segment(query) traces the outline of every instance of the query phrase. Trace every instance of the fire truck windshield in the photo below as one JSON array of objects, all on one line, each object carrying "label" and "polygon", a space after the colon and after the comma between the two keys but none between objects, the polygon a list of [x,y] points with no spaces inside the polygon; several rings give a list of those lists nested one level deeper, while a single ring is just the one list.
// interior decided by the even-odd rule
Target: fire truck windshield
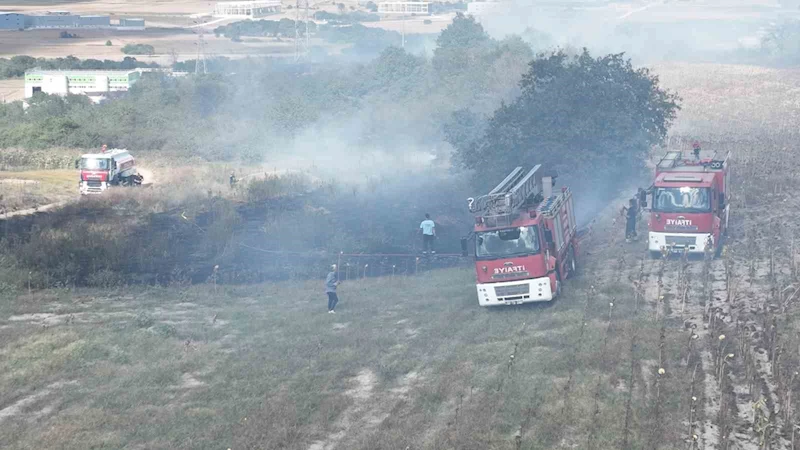
[{"label": "fire truck windshield", "polygon": [[540,249],[540,245],[538,236],[538,226],[529,226],[482,232],[476,233],[476,257],[479,259],[497,259],[506,257],[530,255],[539,253]]},{"label": "fire truck windshield", "polygon": [[109,159],[105,158],[82,158],[80,165],[81,169],[92,170],[108,170],[109,166]]},{"label": "fire truck windshield", "polygon": [[705,187],[700,188],[696,187],[677,187],[673,188],[661,187],[656,189],[654,193],[653,210],[657,212],[672,213],[696,213],[709,212],[711,209],[709,188]]}]

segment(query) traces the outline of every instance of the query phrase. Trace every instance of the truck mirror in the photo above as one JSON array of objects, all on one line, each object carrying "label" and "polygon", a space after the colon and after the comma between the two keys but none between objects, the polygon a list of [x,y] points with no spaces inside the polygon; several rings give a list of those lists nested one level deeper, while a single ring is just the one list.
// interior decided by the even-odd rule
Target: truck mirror
[{"label": "truck mirror", "polygon": [[468,255],[468,248],[467,244],[468,240],[466,237],[462,237],[461,240],[461,245],[462,255],[463,257],[467,257]]},{"label": "truck mirror", "polygon": [[75,169],[78,169],[80,164],[80,159],[76,159],[74,162],[74,165]]},{"label": "truck mirror", "polygon": [[553,235],[551,230],[547,229],[544,230],[545,239],[548,244],[552,244],[553,242]]},{"label": "truck mirror", "polygon": [[725,207],[725,194],[721,192],[719,194],[719,199],[720,209],[724,209]]}]

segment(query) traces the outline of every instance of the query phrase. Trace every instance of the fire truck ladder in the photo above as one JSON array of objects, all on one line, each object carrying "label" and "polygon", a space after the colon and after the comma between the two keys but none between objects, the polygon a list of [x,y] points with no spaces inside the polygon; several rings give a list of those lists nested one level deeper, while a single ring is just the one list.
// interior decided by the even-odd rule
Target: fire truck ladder
[{"label": "fire truck ladder", "polygon": [[682,151],[668,151],[662,158],[656,166],[661,169],[666,169],[675,167],[679,162],[683,160]]},{"label": "fire truck ladder", "polygon": [[480,212],[490,216],[510,215],[527,202],[530,197],[542,194],[542,176],[541,165],[537,165],[527,172],[521,167],[516,168],[499,184],[487,194],[475,199],[469,199],[469,210],[474,213]]},{"label": "fire truck ladder", "polygon": [[691,161],[692,160],[684,157],[681,151],[668,151],[657,164],[658,169],[664,170],[686,165],[693,166],[702,166],[705,168],[713,170],[720,170],[726,166],[731,154],[729,151],[725,154],[723,159],[718,159],[718,154],[717,152],[701,154],[701,159],[697,162],[692,162],[686,163],[687,160]]}]

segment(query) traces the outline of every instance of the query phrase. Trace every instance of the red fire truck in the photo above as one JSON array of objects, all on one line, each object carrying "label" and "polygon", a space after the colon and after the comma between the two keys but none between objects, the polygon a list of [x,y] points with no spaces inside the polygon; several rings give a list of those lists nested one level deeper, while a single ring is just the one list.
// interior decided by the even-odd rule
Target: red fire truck
[{"label": "red fire truck", "polygon": [[553,193],[554,177],[544,175],[540,164],[527,171],[518,166],[499,184],[487,194],[477,198],[468,199],[470,211],[475,214],[474,238],[475,242],[474,254],[476,267],[478,300],[481,306],[521,304],[531,302],[549,301],[557,297],[561,290],[563,280],[575,273],[578,261],[578,241],[572,194],[567,187]]},{"label": "red fire truck", "polygon": [[648,247],[654,256],[659,256],[664,251],[679,253],[687,252],[701,255],[707,251],[719,254],[727,231],[730,208],[728,197],[730,154],[703,153],[696,144],[693,157],[686,157],[679,151],[670,151],[656,164],[655,181],[651,189],[652,197],[649,225]]},{"label": "red fire truck", "polygon": [[142,184],[143,177],[137,171],[134,158],[126,149],[109,149],[104,145],[100,153],[82,155],[80,159],[76,161],[75,167],[80,169],[79,191],[82,195],[102,193],[111,186],[137,186]]}]

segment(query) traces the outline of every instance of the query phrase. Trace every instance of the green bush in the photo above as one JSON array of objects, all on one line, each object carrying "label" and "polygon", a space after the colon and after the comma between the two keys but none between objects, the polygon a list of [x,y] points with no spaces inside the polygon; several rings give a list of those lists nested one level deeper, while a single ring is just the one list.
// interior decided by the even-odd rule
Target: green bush
[{"label": "green bush", "polygon": [[127,44],[120,50],[127,55],[146,55],[150,56],[154,54],[155,50],[153,46],[148,44]]}]

